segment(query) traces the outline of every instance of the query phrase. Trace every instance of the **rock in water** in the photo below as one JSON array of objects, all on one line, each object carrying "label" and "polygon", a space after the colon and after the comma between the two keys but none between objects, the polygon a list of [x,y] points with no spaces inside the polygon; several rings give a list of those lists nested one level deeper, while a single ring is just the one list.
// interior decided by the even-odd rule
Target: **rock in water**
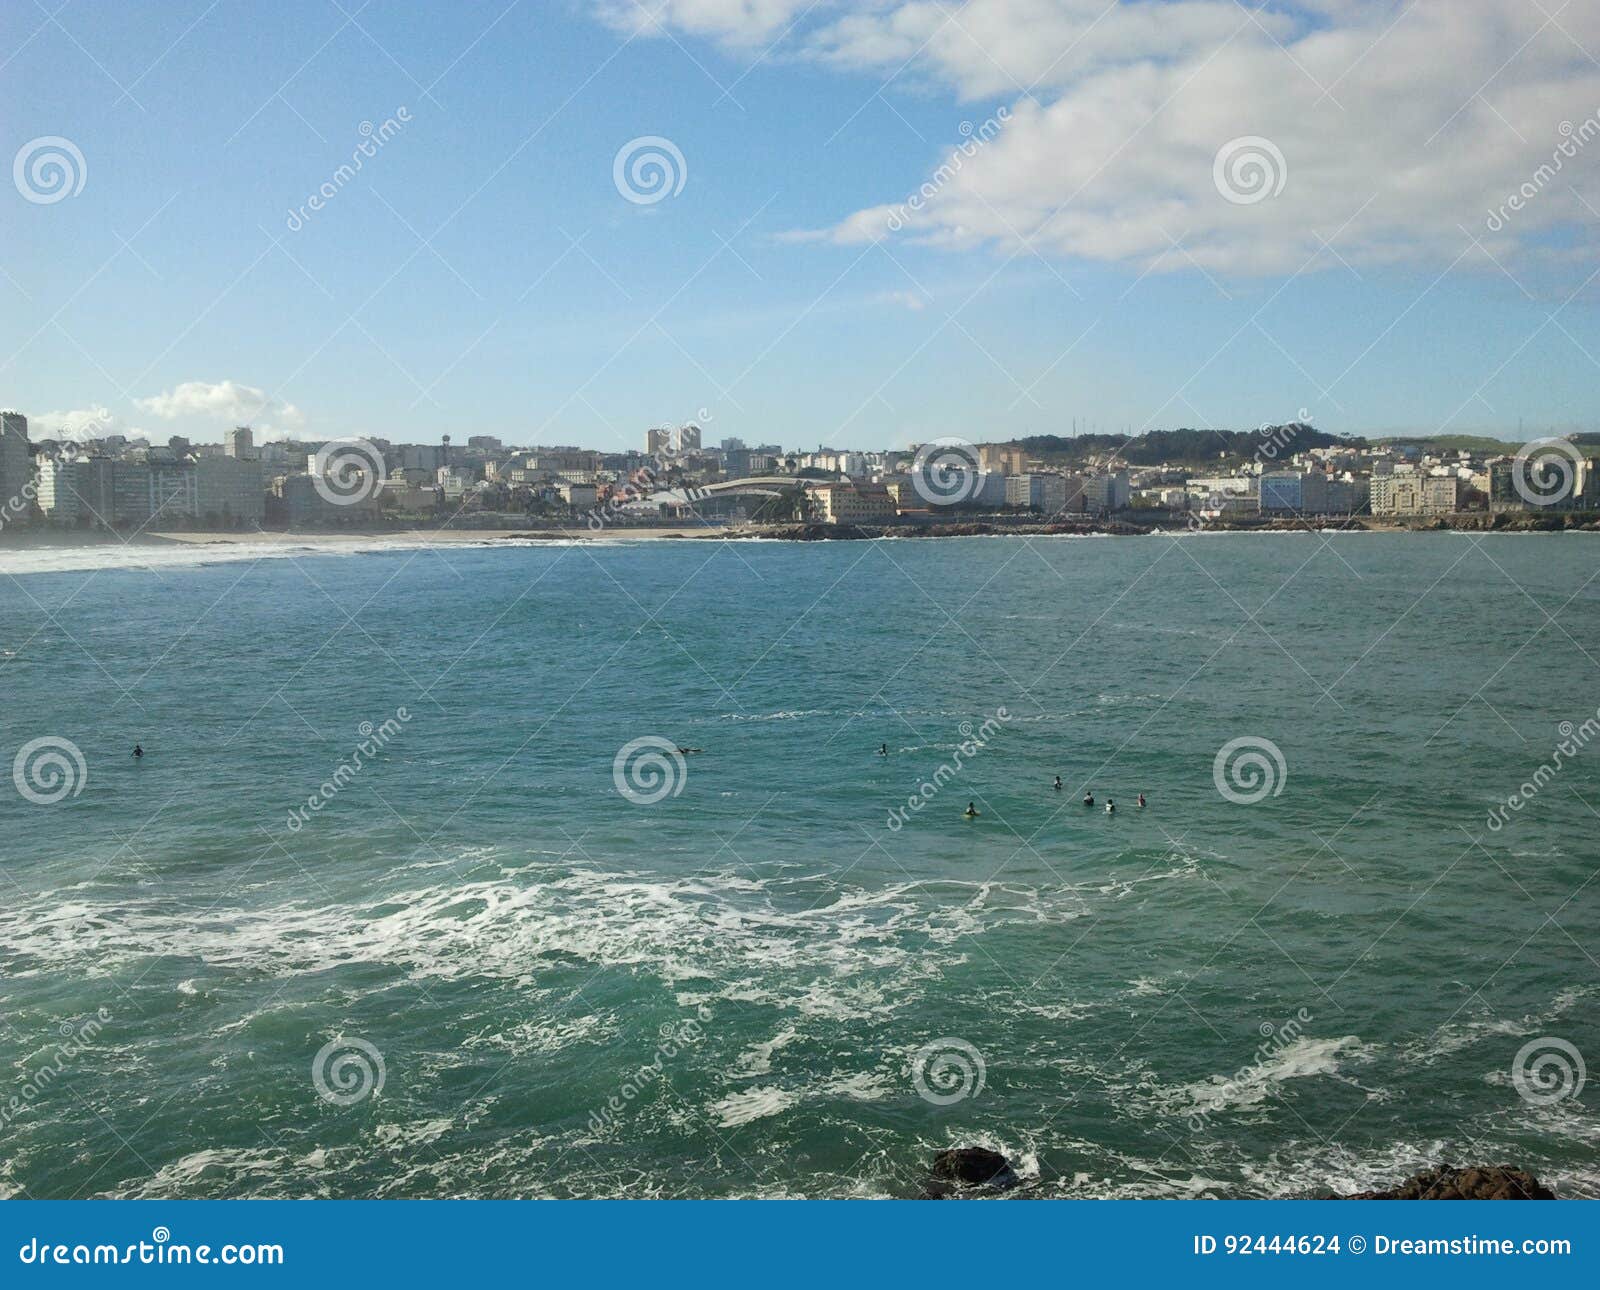
[{"label": "rock in water", "polygon": [[1527,1171],[1509,1166],[1458,1168],[1441,1166],[1416,1175],[1393,1189],[1358,1193],[1339,1198],[1375,1200],[1553,1200],[1556,1196]]},{"label": "rock in water", "polygon": [[979,1188],[1007,1189],[1016,1185],[1019,1180],[1009,1161],[1000,1153],[980,1147],[960,1147],[943,1151],[935,1158],[925,1195],[930,1198],[943,1198],[964,1190]]}]

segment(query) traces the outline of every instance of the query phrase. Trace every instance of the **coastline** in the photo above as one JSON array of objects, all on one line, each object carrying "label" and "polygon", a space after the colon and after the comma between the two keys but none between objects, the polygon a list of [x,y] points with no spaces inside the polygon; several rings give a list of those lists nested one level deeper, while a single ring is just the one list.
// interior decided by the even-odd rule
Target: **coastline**
[{"label": "coastline", "polygon": [[1324,519],[1236,519],[1196,523],[1182,514],[1165,513],[1157,520],[1126,511],[1115,518],[1025,521],[1003,518],[940,522],[904,522],[880,525],[803,523],[734,526],[691,524],[476,529],[440,527],[228,531],[172,530],[139,533],[129,538],[115,533],[12,528],[0,535],[0,554],[89,553],[103,549],[145,555],[250,547],[266,558],[312,547],[336,553],[456,546],[608,544],[662,541],[816,542],[1003,537],[1172,537],[1228,534],[1349,533],[1436,533],[1525,534],[1600,531],[1600,514],[1593,512],[1473,512],[1433,517],[1352,516]]}]

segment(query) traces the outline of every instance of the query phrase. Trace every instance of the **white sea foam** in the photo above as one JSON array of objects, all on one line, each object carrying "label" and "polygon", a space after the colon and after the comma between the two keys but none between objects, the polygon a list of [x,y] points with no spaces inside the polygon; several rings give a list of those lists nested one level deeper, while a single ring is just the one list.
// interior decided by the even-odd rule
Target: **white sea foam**
[{"label": "white sea foam", "polygon": [[[883,1021],[919,998],[926,984],[962,957],[933,958],[920,948],[1011,916],[1005,904],[949,909],[918,896],[914,882],[878,890],[842,888],[827,905],[782,909],[772,898],[781,887],[734,874],[682,878],[531,866],[474,881],[438,882],[407,868],[357,899],[316,898],[249,907],[207,892],[191,908],[159,896],[105,902],[93,889],[44,895],[0,908],[0,956],[13,980],[71,972],[101,978],[159,957],[175,967],[188,989],[205,992],[216,974],[247,973],[285,979],[358,967],[381,967],[417,980],[499,979],[531,992],[541,974],[580,965],[650,974],[673,988],[720,1000],[762,1003],[799,1018],[844,1022]],[[610,1016],[572,1017],[477,1035],[466,1042],[516,1053],[548,1051],[600,1038],[618,1023]],[[247,1029],[262,1019],[252,1013],[227,1025]]]},{"label": "white sea foam", "polygon": [[1408,1062],[1429,1065],[1478,1043],[1497,1038],[1510,1038],[1535,1034],[1554,1022],[1561,1020],[1567,1012],[1600,992],[1600,987],[1576,986],[1559,991],[1547,1007],[1521,1017],[1475,1016],[1453,1018],[1429,1034],[1408,1044],[1399,1051]]},{"label": "white sea foam", "polygon": [[1168,1114],[1205,1115],[1256,1106],[1275,1094],[1280,1085],[1292,1080],[1320,1077],[1340,1078],[1342,1066],[1349,1061],[1370,1062],[1377,1052],[1357,1036],[1318,1037],[1302,1035],[1283,1048],[1232,1075],[1219,1075],[1174,1089],[1157,1091],[1151,1099]]},{"label": "white sea foam", "polygon": [[779,1114],[793,1105],[798,1099],[797,1093],[771,1086],[755,1088],[730,1094],[712,1104],[708,1109],[717,1119],[718,1127],[731,1128],[756,1120]]},{"label": "white sea foam", "polygon": [[20,576],[31,574],[89,572],[118,569],[137,569],[155,573],[201,567],[215,563],[300,558],[311,556],[350,556],[377,551],[397,551],[421,548],[425,543],[397,539],[377,538],[344,540],[258,541],[159,544],[138,542],[85,546],[0,550],[0,574]]}]

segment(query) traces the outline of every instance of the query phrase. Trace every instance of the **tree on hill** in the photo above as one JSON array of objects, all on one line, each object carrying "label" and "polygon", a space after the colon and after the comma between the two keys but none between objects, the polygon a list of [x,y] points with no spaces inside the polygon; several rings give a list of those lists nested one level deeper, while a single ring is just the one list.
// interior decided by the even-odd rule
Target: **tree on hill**
[{"label": "tree on hill", "polygon": [[1199,464],[1229,457],[1252,457],[1265,442],[1274,445],[1273,456],[1281,460],[1313,448],[1339,446],[1366,448],[1365,439],[1330,435],[1304,423],[1296,422],[1248,431],[1199,430],[1186,428],[1169,431],[1154,431],[1135,437],[1098,434],[1067,437],[1052,435],[1033,436],[1017,441],[1024,450],[1034,456],[1081,461],[1091,456],[1112,457],[1127,465],[1138,466],[1171,463]]}]

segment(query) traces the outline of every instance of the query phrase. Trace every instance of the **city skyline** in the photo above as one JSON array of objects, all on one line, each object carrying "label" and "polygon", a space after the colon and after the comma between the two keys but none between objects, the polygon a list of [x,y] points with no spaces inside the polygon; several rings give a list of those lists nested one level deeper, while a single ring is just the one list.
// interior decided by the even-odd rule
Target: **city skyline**
[{"label": "city skyline", "polygon": [[943,434],[1000,440],[1088,425],[1107,432],[1310,420],[1331,432],[1536,436],[1591,429],[1599,337],[1589,262],[1599,192],[1600,74],[1580,50],[1600,47],[1600,16],[1567,10],[1551,21],[1507,0],[1474,0],[1475,23],[1450,22],[1459,6],[1308,3],[1259,13],[1197,1],[1151,6],[981,0],[941,15],[922,5],[604,3],[478,16],[346,11],[306,0],[244,22],[196,3],[0,17],[0,50],[16,90],[7,135],[15,184],[0,206],[4,261],[0,386],[44,436],[96,421],[115,433],[200,436],[238,422],[297,438],[433,439],[433,427],[619,450],[645,425],[699,420],[715,436],[899,447]]}]

